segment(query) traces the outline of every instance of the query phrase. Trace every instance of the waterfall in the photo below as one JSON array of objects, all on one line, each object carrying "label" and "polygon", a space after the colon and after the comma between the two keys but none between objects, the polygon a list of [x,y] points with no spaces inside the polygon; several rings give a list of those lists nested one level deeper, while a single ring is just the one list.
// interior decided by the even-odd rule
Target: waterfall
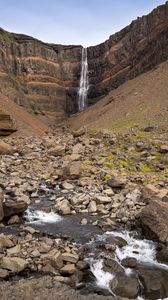
[{"label": "waterfall", "polygon": [[86,106],[87,108],[87,95],[89,87],[88,74],[88,69],[87,52],[87,48],[82,48],[82,53],[81,70],[80,85],[78,97],[78,105],[79,111],[82,111]]}]

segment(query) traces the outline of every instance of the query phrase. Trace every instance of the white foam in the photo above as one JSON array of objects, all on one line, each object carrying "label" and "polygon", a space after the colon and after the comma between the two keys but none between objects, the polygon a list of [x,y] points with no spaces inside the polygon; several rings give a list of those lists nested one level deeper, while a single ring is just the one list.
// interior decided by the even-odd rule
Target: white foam
[{"label": "white foam", "polygon": [[157,266],[168,270],[168,266],[164,264],[158,263],[156,259],[156,244],[152,241],[147,240],[145,239],[141,240],[136,238],[137,237],[132,236],[130,232],[126,231],[127,232],[108,232],[105,234],[110,234],[116,237],[120,237],[127,241],[127,245],[121,248],[119,247],[116,248],[116,255],[120,262],[121,261],[125,258],[130,257],[136,258],[138,262],[142,262],[143,263]]},{"label": "white foam", "polygon": [[27,221],[30,223],[36,223],[40,224],[45,223],[53,223],[60,222],[62,219],[63,218],[59,215],[53,212],[49,212],[49,213],[43,211],[37,210],[32,210],[28,209],[26,212],[25,216]]},{"label": "white foam", "polygon": [[114,275],[108,272],[105,272],[103,269],[103,260],[101,259],[99,260],[91,260],[90,263],[91,270],[96,279],[96,283],[99,287],[107,289],[111,292],[110,285],[110,283],[114,277]]}]

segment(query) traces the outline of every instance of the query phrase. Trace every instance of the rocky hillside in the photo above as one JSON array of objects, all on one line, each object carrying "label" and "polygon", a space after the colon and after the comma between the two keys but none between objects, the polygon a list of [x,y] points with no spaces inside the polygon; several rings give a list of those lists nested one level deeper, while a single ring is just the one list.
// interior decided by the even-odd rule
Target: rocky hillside
[{"label": "rocky hillside", "polygon": [[168,97],[167,99],[168,91],[168,61],[166,61],[153,70],[148,72],[128,81],[110,93],[100,101],[81,113],[72,117],[67,121],[72,128],[77,129],[84,127],[95,130],[105,129],[124,132],[133,127],[145,128],[147,126],[152,126],[155,128],[159,127],[163,129],[167,129],[168,119]]},{"label": "rocky hillside", "polygon": [[27,112],[24,108],[20,106],[10,99],[0,94],[0,136],[10,135],[12,132],[19,131],[16,133],[23,136],[32,135],[41,135],[45,133],[50,131],[50,130],[47,125],[46,125],[35,117],[35,116]]},{"label": "rocky hillside", "polygon": [[[66,114],[76,113],[78,109],[77,100],[77,95],[79,84],[81,64],[81,46],[66,46],[51,44],[46,44],[34,38],[19,34],[13,34],[0,29],[0,92],[16,102],[39,115],[45,115],[45,120],[49,123],[62,120]],[[168,56],[168,46],[167,42],[168,34],[168,2],[167,4],[158,7],[150,14],[134,21],[128,26],[119,32],[113,35],[106,41],[100,45],[88,48],[88,57],[89,79],[90,86],[88,98],[88,103],[91,104],[96,102],[110,91],[114,89],[129,79],[131,79],[142,73],[146,72],[162,62],[167,60]]]}]

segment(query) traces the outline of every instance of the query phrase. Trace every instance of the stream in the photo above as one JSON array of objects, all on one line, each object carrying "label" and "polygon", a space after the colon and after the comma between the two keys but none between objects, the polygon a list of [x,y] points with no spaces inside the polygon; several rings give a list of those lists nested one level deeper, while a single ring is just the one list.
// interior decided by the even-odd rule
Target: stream
[{"label": "stream", "polygon": [[[86,276],[85,282],[81,282],[77,288],[81,290],[81,293],[85,293],[94,292],[105,295],[113,295],[115,299],[119,299],[118,296],[141,300],[142,299],[168,299],[167,289],[168,279],[168,265],[159,263],[156,259],[157,248],[157,244],[152,241],[144,239],[139,233],[126,230],[119,231],[103,232],[100,228],[89,223],[86,225],[81,225],[81,219],[85,217],[84,214],[78,214],[67,216],[61,216],[53,212],[46,212],[30,206],[25,215],[26,223],[39,230],[48,234],[59,235],[65,238],[69,238],[77,244],[84,245],[85,249],[85,259],[90,265],[91,276]],[[92,216],[87,214],[87,219],[92,221],[96,220],[99,216]]]}]

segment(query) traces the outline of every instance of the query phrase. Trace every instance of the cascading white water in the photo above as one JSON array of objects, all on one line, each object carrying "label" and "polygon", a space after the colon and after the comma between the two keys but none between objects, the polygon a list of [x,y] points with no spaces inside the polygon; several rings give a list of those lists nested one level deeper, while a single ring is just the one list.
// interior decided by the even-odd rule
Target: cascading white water
[{"label": "cascading white water", "polygon": [[87,52],[87,48],[82,48],[82,52],[81,69],[80,86],[79,90],[78,99],[78,105],[79,111],[81,111],[85,108],[87,107],[87,95],[89,87],[88,72],[88,67]]}]

